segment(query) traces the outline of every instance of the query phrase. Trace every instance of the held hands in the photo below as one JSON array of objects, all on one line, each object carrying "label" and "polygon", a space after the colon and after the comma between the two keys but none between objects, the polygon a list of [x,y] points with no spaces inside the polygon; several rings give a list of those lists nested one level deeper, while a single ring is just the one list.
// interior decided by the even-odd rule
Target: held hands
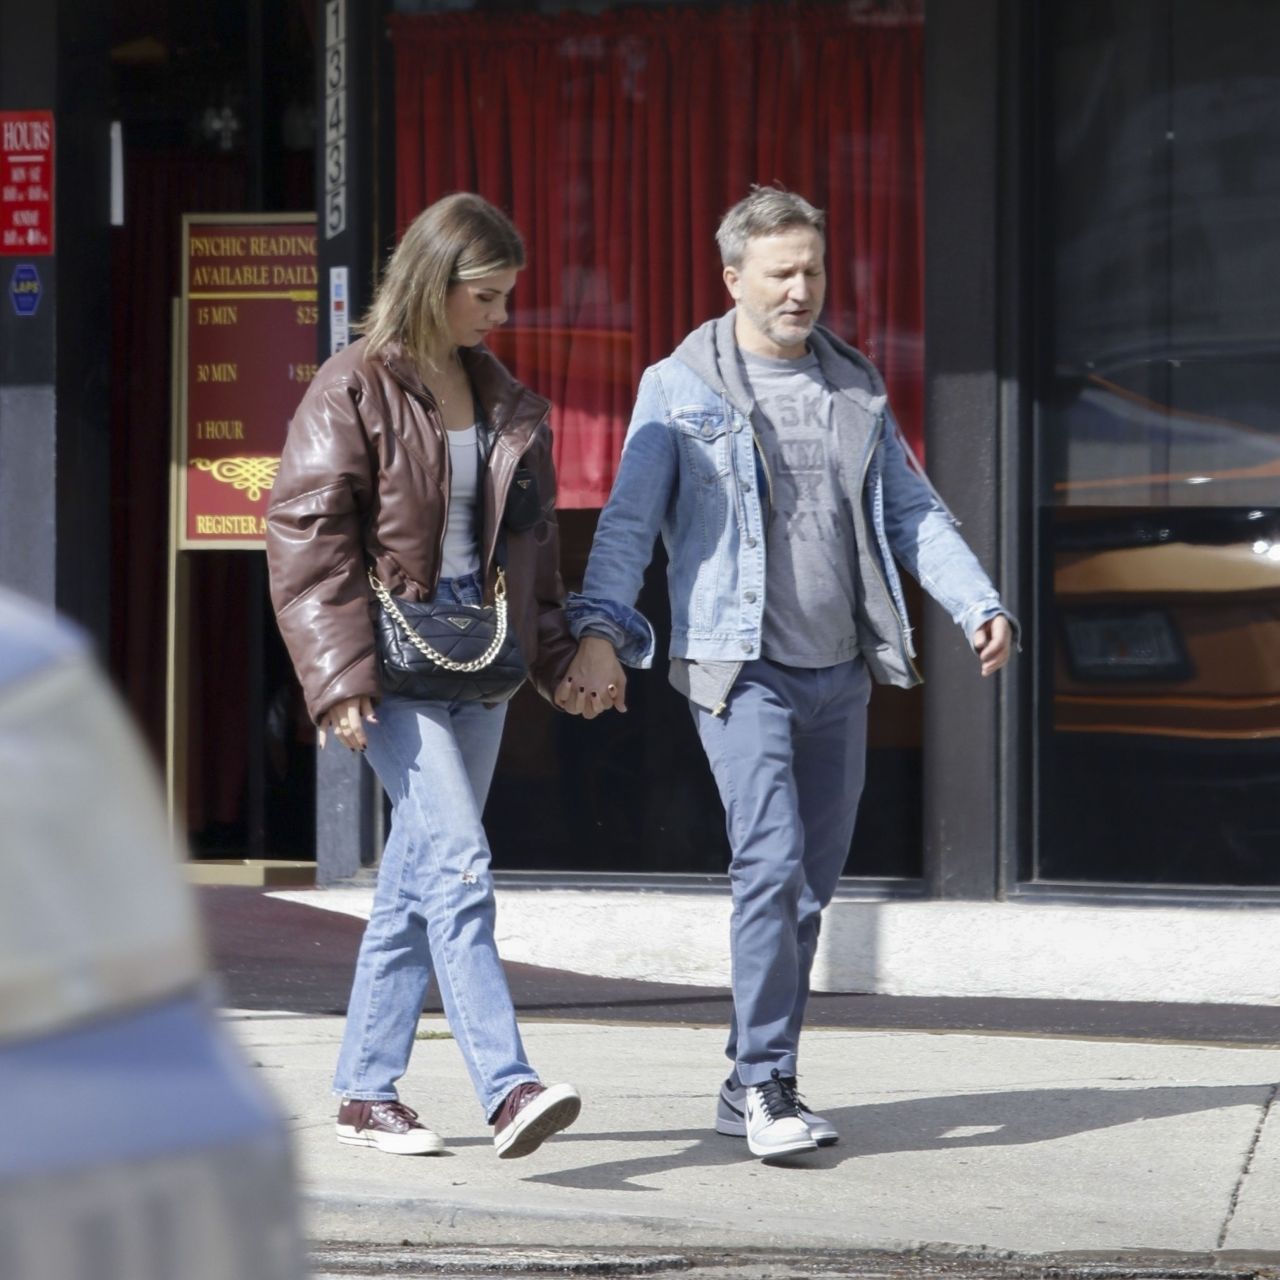
[{"label": "held hands", "polygon": [[612,707],[623,713],[627,710],[625,703],[626,679],[611,642],[603,637],[586,635],[580,641],[577,653],[555,694],[556,705],[570,714],[591,719]]},{"label": "held hands", "polygon": [[339,742],[351,750],[365,751],[367,744],[363,721],[377,722],[372,701],[367,695],[345,699],[333,705],[323,716],[318,732],[319,745],[322,749],[326,744],[327,731],[331,731]]},{"label": "held hands", "polygon": [[1013,633],[1008,617],[1004,615],[996,615],[976,629],[971,638],[972,645],[981,665],[982,677],[990,676],[1002,668],[1008,661],[1012,653]]}]

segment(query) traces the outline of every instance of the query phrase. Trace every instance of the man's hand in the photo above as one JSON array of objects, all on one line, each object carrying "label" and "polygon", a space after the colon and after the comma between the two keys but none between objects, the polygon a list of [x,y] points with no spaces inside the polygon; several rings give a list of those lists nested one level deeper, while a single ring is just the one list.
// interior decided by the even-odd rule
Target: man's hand
[{"label": "man's hand", "polygon": [[580,641],[577,653],[555,695],[555,704],[570,714],[580,714],[588,720],[611,708],[626,712],[625,697],[626,679],[612,643],[605,637],[586,635]]},{"label": "man's hand", "polygon": [[323,748],[326,742],[326,731],[332,731],[338,741],[352,750],[364,751],[368,744],[363,725],[364,719],[377,724],[372,701],[368,696],[346,698],[335,704],[324,715],[318,731],[319,746]]},{"label": "man's hand", "polygon": [[1013,633],[1008,617],[1004,615],[996,615],[976,629],[971,639],[972,645],[981,663],[981,673],[983,677],[990,676],[1002,668],[1008,661],[1012,653]]}]

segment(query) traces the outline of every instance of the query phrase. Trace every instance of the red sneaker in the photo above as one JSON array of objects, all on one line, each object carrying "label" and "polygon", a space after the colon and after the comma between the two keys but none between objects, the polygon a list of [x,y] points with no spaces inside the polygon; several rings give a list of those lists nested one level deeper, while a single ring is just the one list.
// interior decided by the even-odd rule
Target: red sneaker
[{"label": "red sneaker", "polygon": [[434,1155],[444,1151],[444,1143],[441,1137],[418,1122],[417,1113],[398,1100],[364,1100],[352,1099],[341,1102],[337,1120],[336,1130],[339,1142],[351,1145],[369,1146],[393,1154],[418,1155]]},{"label": "red sneaker", "polygon": [[532,1153],[551,1135],[569,1126],[578,1117],[581,1107],[581,1097],[571,1084],[558,1084],[548,1087],[535,1082],[526,1082],[513,1088],[501,1105],[493,1120],[495,1147],[500,1158],[518,1158]]}]

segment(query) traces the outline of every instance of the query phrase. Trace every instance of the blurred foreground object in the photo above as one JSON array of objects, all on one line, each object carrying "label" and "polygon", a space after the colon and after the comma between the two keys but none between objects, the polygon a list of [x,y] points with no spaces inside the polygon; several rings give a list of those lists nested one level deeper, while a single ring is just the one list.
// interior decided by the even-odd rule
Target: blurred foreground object
[{"label": "blurred foreground object", "polygon": [[0,590],[0,1089],[6,1117],[0,1140],[0,1275],[6,1280],[298,1280],[304,1274],[288,1135],[272,1103],[221,1028],[207,990],[198,923],[167,824],[156,779],[137,737],[78,633],[26,601]]}]

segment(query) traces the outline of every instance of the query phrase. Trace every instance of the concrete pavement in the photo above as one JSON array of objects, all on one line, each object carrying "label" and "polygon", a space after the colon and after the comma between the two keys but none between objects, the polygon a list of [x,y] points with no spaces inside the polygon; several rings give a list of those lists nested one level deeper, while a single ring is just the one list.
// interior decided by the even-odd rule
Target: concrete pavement
[{"label": "concrete pavement", "polygon": [[522,1020],[527,1046],[544,1079],[572,1079],[585,1095],[580,1122],[524,1161],[499,1161],[444,1020],[427,1016],[401,1096],[447,1139],[446,1156],[408,1159],[337,1144],[329,1082],[342,1024],[340,1017],[226,1011],[227,1023],[278,1097],[295,1133],[309,1235],[315,1240],[399,1244],[880,1250],[932,1248],[945,1252],[1132,1258],[1150,1252],[1208,1263],[1280,1263],[1280,1124],[1274,1103],[1280,1084],[1280,1053],[1264,1046],[813,1027],[804,1039],[801,1084],[810,1104],[839,1124],[840,1144],[775,1168],[750,1158],[743,1141],[719,1136],[710,1127],[722,1067],[720,1026]]}]

